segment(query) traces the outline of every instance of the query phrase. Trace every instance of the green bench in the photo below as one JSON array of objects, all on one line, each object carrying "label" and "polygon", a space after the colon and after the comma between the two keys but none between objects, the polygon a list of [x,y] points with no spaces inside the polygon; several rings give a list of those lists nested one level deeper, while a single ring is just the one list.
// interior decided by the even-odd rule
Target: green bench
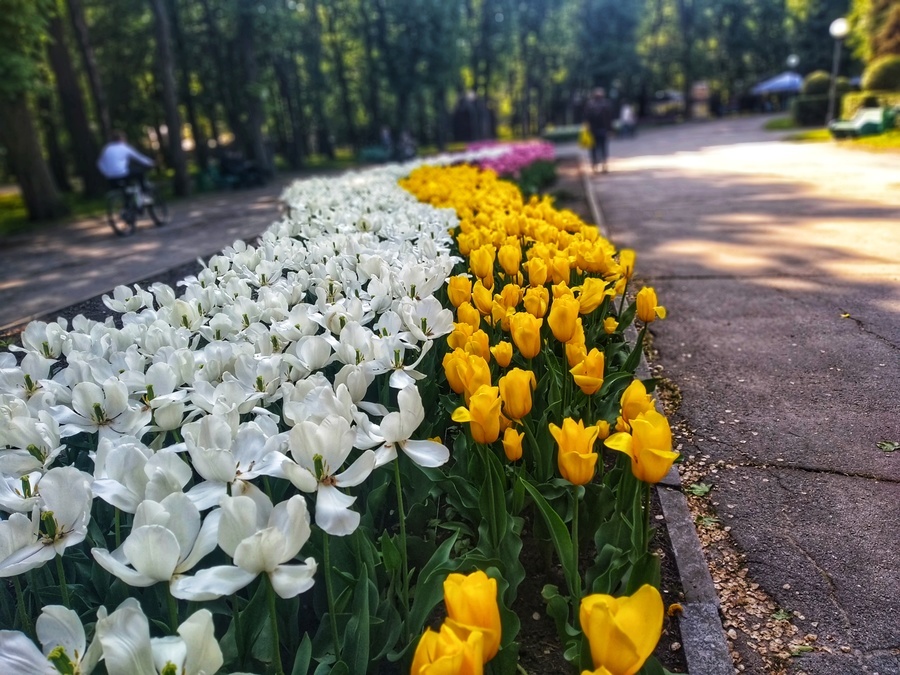
[{"label": "green bench", "polygon": [[828,129],[834,138],[860,137],[864,136],[877,135],[894,128],[897,114],[896,109],[888,107],[880,108],[860,108],[850,120],[830,122]]}]

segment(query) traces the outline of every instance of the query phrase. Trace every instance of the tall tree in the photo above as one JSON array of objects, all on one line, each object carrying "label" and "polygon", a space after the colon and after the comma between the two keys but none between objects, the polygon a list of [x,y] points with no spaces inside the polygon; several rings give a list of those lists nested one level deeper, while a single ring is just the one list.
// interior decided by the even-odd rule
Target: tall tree
[{"label": "tall tree", "polygon": [[263,103],[256,42],[258,30],[256,17],[257,13],[256,6],[246,2],[240,2],[237,40],[243,74],[244,96],[246,102],[247,116],[245,128],[247,143],[254,161],[266,172],[270,172],[272,168],[263,133],[263,125],[265,121],[265,111]]},{"label": "tall tree", "polygon": [[68,132],[70,147],[77,173],[82,178],[84,195],[94,197],[102,196],[107,190],[106,181],[96,166],[99,149],[89,122],[78,77],[71,60],[71,55],[66,42],[65,28],[61,17],[58,12],[54,12],[48,23],[49,40],[47,46],[49,61],[54,73],[56,86],[62,109],[62,116]]},{"label": "tall tree", "polygon": [[173,186],[175,194],[181,196],[190,194],[190,180],[187,169],[187,159],[182,147],[182,122],[178,108],[177,89],[175,80],[170,21],[164,0],[151,0],[151,7],[154,13],[157,50],[158,68],[167,129],[169,156],[175,173]]},{"label": "tall tree", "polygon": [[200,122],[194,95],[191,90],[191,70],[190,65],[193,60],[188,50],[178,6],[176,0],[168,0],[168,8],[174,41],[175,52],[177,56],[180,90],[180,97],[184,102],[194,144],[195,157],[199,168],[204,172],[208,167],[208,149],[206,136]]},{"label": "tall tree", "polygon": [[28,105],[29,95],[34,83],[38,81],[38,66],[43,48],[43,34],[52,3],[45,0],[6,0],[0,16],[0,142],[6,149],[31,220],[54,218],[65,214],[67,209],[44,158]]},{"label": "tall tree", "polygon": [[82,0],[67,0],[72,27],[81,53],[86,75],[89,83],[95,110],[103,139],[108,139],[111,134],[111,125],[108,105],[104,88],[100,76],[83,7]]}]

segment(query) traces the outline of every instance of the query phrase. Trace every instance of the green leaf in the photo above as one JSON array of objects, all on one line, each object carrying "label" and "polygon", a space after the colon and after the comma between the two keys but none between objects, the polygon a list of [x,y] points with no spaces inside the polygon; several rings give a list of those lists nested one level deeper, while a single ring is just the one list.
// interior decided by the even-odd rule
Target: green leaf
[{"label": "green leaf", "polygon": [[384,564],[385,569],[389,572],[395,572],[400,570],[402,561],[400,551],[393,539],[387,532],[384,532],[380,538],[382,559]]},{"label": "green leaf", "polygon": [[881,450],[886,453],[891,453],[897,451],[900,447],[900,442],[894,441],[883,440],[876,443],[877,447]]},{"label": "green leaf", "polygon": [[312,642],[306,632],[296,653],[291,673],[291,675],[307,675],[312,657]]},{"label": "green leaf", "polygon": [[639,334],[636,342],[623,367],[623,370],[633,373],[639,365],[642,354],[643,342],[647,329],[645,325],[641,330]]},{"label": "green leaf", "polygon": [[712,487],[711,485],[703,483],[693,483],[685,490],[695,496],[701,497],[707,495],[711,491]]},{"label": "green leaf", "polygon": [[479,501],[483,518],[487,520],[490,543],[491,547],[496,550],[500,546],[500,541],[507,529],[507,523],[509,516],[506,505],[505,483],[498,457],[492,451],[488,450],[484,452],[485,476],[481,496]]},{"label": "green leaf", "polygon": [[353,606],[353,615],[350,619],[345,630],[342,651],[343,656],[349,662],[350,670],[355,673],[361,673],[366,672],[370,661],[370,623],[369,580],[366,568],[361,567],[359,580],[354,591]]},{"label": "green leaf", "polygon": [[559,515],[549,504],[537,488],[524,479],[520,479],[541,513],[555,547],[563,568],[564,574],[570,593],[576,589],[575,576],[578,572],[572,569],[573,547],[569,532]]},{"label": "green leaf", "polygon": [[604,399],[611,395],[615,397],[618,402],[621,393],[634,378],[634,374],[630,372],[620,371],[606,377],[602,386],[597,395],[598,399]]}]

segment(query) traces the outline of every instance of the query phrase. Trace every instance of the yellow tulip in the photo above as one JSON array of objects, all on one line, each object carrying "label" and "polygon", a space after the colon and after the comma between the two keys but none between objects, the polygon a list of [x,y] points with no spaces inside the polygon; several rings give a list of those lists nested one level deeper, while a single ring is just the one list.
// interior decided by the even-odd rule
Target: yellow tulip
[{"label": "yellow tulip", "polygon": [[489,363],[491,357],[489,336],[482,330],[472,332],[463,348],[468,353],[479,357]]},{"label": "yellow tulip", "polygon": [[602,666],[592,671],[586,671],[588,670],[582,671],[582,675],[613,675],[611,672]]},{"label": "yellow tulip", "polygon": [[477,391],[482,385],[491,385],[491,379],[490,368],[487,361],[478,355],[467,352],[467,357],[465,365],[461,369],[461,375],[464,386],[463,392],[466,403],[468,404],[473,393]]},{"label": "yellow tulip", "polygon": [[482,384],[469,398],[468,408],[459,406],[452,414],[453,421],[469,423],[472,436],[475,441],[486,445],[494,442],[499,438],[500,430],[500,417],[501,401],[498,388]]},{"label": "yellow tulip", "polygon": [[457,308],[462,304],[468,302],[471,296],[472,288],[472,280],[468,277],[464,275],[458,275],[450,278],[448,282],[448,297],[453,306]]},{"label": "yellow tulip", "polygon": [[606,291],[606,282],[598,278],[590,277],[585,279],[580,289],[578,298],[579,302],[579,310],[581,314],[588,314],[598,308],[603,301],[608,295]]},{"label": "yellow tulip", "polygon": [[511,361],[513,353],[512,344],[505,341],[500,341],[497,345],[493,346],[490,350],[496,362],[501,367],[506,369]]},{"label": "yellow tulip", "polygon": [[658,305],[658,301],[656,293],[652,287],[646,286],[638,292],[636,299],[637,307],[636,313],[639,319],[645,323],[649,323],[655,321],[657,317],[664,320],[666,317],[666,308]]},{"label": "yellow tulip", "polygon": [[623,249],[619,251],[619,263],[621,270],[621,275],[630,280],[634,270],[636,254],[634,250],[628,249]]},{"label": "yellow tulip", "polygon": [[611,317],[607,317],[603,323],[604,333],[611,334],[615,333],[618,327],[618,322],[615,318]]},{"label": "yellow tulip", "polygon": [[447,343],[451,350],[460,349],[464,349],[466,344],[472,335],[474,331],[473,327],[466,323],[455,323],[453,331],[447,336]]},{"label": "yellow tulip", "polygon": [[510,318],[510,332],[514,343],[524,358],[533,358],[541,351],[541,339],[540,330],[543,323],[543,319],[535,318],[532,314],[525,312],[521,312],[514,315]]},{"label": "yellow tulip", "polygon": [[573,368],[582,362],[587,356],[586,340],[582,320],[580,317],[576,321],[576,328],[572,338],[565,344],[565,350],[568,364],[570,368]]},{"label": "yellow tulip", "polygon": [[570,264],[567,256],[555,256],[550,263],[550,275],[553,282],[557,284],[562,283],[568,284],[570,277]]},{"label": "yellow tulip", "polygon": [[555,298],[551,305],[548,317],[548,323],[555,338],[560,342],[566,343],[572,338],[575,333],[576,327],[576,321],[579,316],[579,303],[573,296],[565,295],[561,297]]},{"label": "yellow tulip", "polygon": [[480,279],[484,279],[489,276],[493,277],[493,269],[496,252],[493,246],[487,244],[471,251],[469,258],[469,263],[471,271]]},{"label": "yellow tulip", "polygon": [[545,286],[530,287],[524,294],[524,305],[527,312],[538,318],[543,318],[547,311],[549,304],[549,292]]},{"label": "yellow tulip", "polygon": [[583,421],[576,422],[570,418],[565,418],[562,428],[550,423],[549,429],[558,446],[558,467],[563,478],[576,485],[584,485],[592,480],[598,456],[592,449],[598,433],[597,426],[584,427]]},{"label": "yellow tulip", "polygon": [[599,391],[603,384],[604,379],[605,361],[605,354],[594,347],[580,363],[570,370],[576,383],[585,394],[590,396]]},{"label": "yellow tulip", "polygon": [[564,282],[562,283],[552,285],[552,293],[554,300],[561,297],[565,296],[569,296],[574,297],[574,290],[569,287],[567,283]]},{"label": "yellow tulip", "polygon": [[479,328],[481,324],[481,314],[470,302],[463,302],[457,309],[457,317],[459,322],[468,324],[475,329]]},{"label": "yellow tulip", "polygon": [[510,463],[521,459],[523,452],[523,445],[524,433],[520,433],[516,432],[514,427],[510,426],[504,432],[502,443],[505,454]]},{"label": "yellow tulip", "polygon": [[536,387],[536,379],[533,372],[515,368],[499,379],[500,396],[503,402],[503,411],[505,415],[515,420],[519,420],[529,414],[532,408],[532,393]]},{"label": "yellow tulip", "polygon": [[522,256],[521,251],[521,247],[518,245],[505,244],[499,249],[498,258],[500,264],[506,274],[511,277],[516,275],[519,271]]},{"label": "yellow tulip", "polygon": [[611,675],[633,675],[639,671],[656,646],[662,631],[663,613],[663,603],[658,590],[651,585],[644,585],[632,595],[619,598],[601,594],[589,595],[581,600],[579,617],[582,630],[588,640],[595,668],[602,668]]},{"label": "yellow tulip", "polygon": [[621,410],[616,427],[617,431],[630,431],[630,422],[641,413],[655,409],[655,400],[646,392],[646,388],[642,381],[635,379],[624,391],[620,399],[620,404]]},{"label": "yellow tulip", "polygon": [[421,638],[415,652],[411,669],[411,675],[482,675],[484,663],[483,652],[484,643],[483,634],[479,631],[471,631],[463,640],[448,624],[442,624],[439,633],[428,628]]},{"label": "yellow tulip", "polygon": [[496,655],[499,650],[501,635],[501,626],[497,595],[497,583],[495,579],[490,578],[482,571],[478,570],[468,575],[452,573],[448,576],[443,585],[445,603],[448,617],[446,622],[461,638],[471,632],[477,631],[483,634],[484,647],[483,658],[485,664]]},{"label": "yellow tulip", "polygon": [[657,483],[667,474],[678,454],[672,450],[672,438],[670,426],[666,417],[652,409],[641,414],[631,421],[632,430],[630,434],[623,432],[616,433],[605,440],[605,445],[610,448],[627,454],[631,459],[633,473],[638,479],[648,483]]},{"label": "yellow tulip", "polygon": [[516,308],[523,298],[523,290],[517,284],[507,283],[503,288],[498,296],[495,296],[495,300],[506,307],[510,309]]},{"label": "yellow tulip", "polygon": [[529,284],[534,287],[537,286],[541,286],[545,284],[548,276],[548,269],[545,261],[539,258],[533,258],[526,263],[529,280]]},{"label": "yellow tulip", "polygon": [[480,279],[474,284],[472,297],[475,305],[481,314],[485,316],[491,315],[493,300],[493,294],[488,288],[484,286]]},{"label": "yellow tulip", "polygon": [[452,390],[458,394],[462,394],[465,390],[465,380],[462,373],[468,368],[468,355],[462,348],[458,348],[444,356],[442,363],[447,380]]}]

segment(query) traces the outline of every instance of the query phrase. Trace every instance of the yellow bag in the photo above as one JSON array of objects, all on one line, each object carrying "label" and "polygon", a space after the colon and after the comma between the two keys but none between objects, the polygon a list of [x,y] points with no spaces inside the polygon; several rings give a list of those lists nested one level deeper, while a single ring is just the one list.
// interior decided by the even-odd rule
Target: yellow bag
[{"label": "yellow bag", "polygon": [[593,136],[590,131],[587,125],[583,125],[579,137],[579,145],[587,149],[591,149],[595,146],[595,141]]}]

